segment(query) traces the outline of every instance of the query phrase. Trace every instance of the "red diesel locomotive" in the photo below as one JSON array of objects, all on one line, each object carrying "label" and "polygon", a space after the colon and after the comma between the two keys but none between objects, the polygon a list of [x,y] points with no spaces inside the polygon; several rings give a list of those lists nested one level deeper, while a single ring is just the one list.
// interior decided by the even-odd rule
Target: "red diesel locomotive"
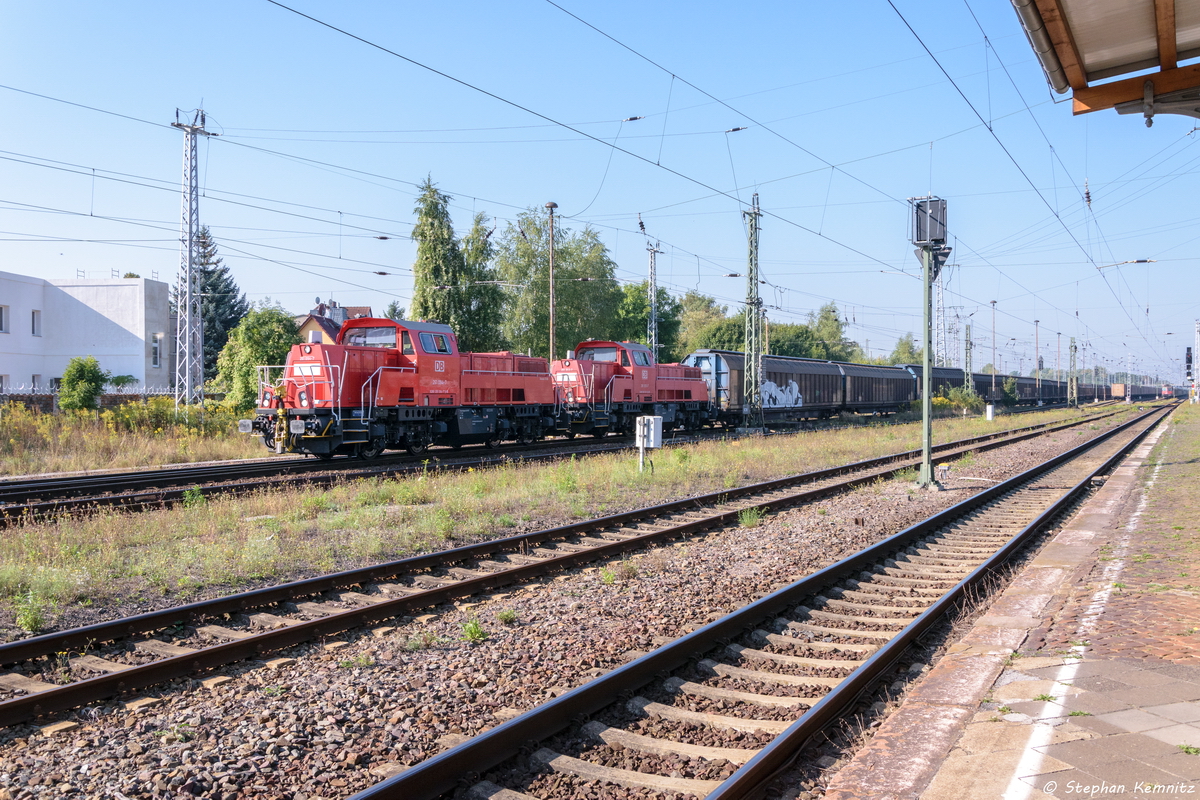
[{"label": "red diesel locomotive", "polygon": [[663,415],[665,427],[698,427],[706,418],[708,394],[698,368],[655,364],[648,348],[638,344],[588,341],[551,369],[547,359],[506,352],[463,354],[449,325],[359,317],[343,324],[335,344],[311,343],[292,346],[285,366],[259,366],[259,401],[255,419],[239,421],[239,431],[260,435],[269,450],[306,453],[325,459],[339,453],[372,459],[386,449],[405,449],[416,455],[432,444],[453,446],[479,442],[493,448],[503,441],[531,442],[549,435],[604,434],[630,430],[636,415]]},{"label": "red diesel locomotive", "polygon": [[574,431],[602,436],[610,432],[621,433],[632,431],[636,417],[646,415],[663,417],[663,430],[679,429],[696,430],[709,418],[709,391],[699,368],[677,364],[656,364],[649,347],[637,343],[589,340],[582,343],[563,360],[554,362],[551,368],[565,417]]}]

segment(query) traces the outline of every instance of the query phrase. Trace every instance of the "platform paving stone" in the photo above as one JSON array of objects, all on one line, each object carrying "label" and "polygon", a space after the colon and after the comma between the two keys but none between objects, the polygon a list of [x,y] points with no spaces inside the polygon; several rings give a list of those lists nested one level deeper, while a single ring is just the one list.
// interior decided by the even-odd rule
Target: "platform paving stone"
[{"label": "platform paving stone", "polygon": [[[1122,800],[1200,794],[1200,755],[1187,752],[1200,744],[1200,521],[1200,407],[1183,407],[1103,483],[1084,508],[1019,574],[993,608],[997,611],[950,648],[961,671],[973,656],[1004,654],[1004,644],[1019,653],[994,676],[991,689],[975,696],[978,711],[965,723],[955,704],[960,734],[935,719],[928,701],[922,704],[930,729],[921,732],[911,722],[892,731],[887,719],[873,740],[829,781],[826,800],[874,797],[949,800],[953,798],[1114,797]],[[895,743],[905,733],[939,741],[920,743],[926,763],[905,781],[904,749]],[[930,683],[949,676],[959,687],[979,683],[939,671],[940,661],[922,680]],[[1031,618],[1019,632],[1007,626],[1001,641],[988,623],[1014,625],[1019,614]],[[909,695],[940,699],[940,689],[922,684]],[[1053,702],[1032,700],[1043,693],[1055,698]],[[906,701],[893,717],[904,719]]]}]

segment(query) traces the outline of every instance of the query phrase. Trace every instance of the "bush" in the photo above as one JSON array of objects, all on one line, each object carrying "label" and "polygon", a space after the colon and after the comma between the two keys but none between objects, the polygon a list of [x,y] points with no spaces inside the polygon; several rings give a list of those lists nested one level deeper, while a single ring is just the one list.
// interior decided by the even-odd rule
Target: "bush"
[{"label": "bush", "polygon": [[1017,388],[1017,380],[1015,376],[1010,376],[1004,380],[1002,390],[1002,404],[1010,407],[1016,405],[1019,399]]},{"label": "bush", "polygon": [[59,407],[66,410],[93,409],[98,407],[98,398],[102,392],[105,384],[111,377],[109,373],[101,369],[98,361],[92,356],[72,358],[64,371],[61,381],[59,396]]}]

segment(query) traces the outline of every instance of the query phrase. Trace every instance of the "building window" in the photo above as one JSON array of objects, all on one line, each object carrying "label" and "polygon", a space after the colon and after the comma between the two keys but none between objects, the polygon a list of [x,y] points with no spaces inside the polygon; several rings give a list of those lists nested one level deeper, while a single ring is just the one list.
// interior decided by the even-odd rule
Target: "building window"
[{"label": "building window", "polygon": [[157,368],[161,367],[161,345],[164,334],[158,333],[152,334],[151,355],[152,367]]},{"label": "building window", "polygon": [[32,391],[37,391],[40,389],[41,381],[41,375],[35,373],[32,377]]},{"label": "building window", "polygon": [[9,389],[10,385],[10,379],[8,375],[0,375],[0,394],[6,393]]},{"label": "building window", "polygon": [[9,314],[9,307],[4,305],[0,305],[0,333],[5,333],[9,332],[8,322]]},{"label": "building window", "polygon": [[31,331],[34,336],[42,336],[41,311],[39,310],[32,310],[32,318]]}]

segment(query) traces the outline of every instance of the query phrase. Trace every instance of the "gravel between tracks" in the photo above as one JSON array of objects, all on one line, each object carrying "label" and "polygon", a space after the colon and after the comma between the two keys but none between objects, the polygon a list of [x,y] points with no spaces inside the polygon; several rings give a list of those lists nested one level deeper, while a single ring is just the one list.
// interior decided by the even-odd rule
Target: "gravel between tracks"
[{"label": "gravel between tracks", "polygon": [[[641,554],[606,571],[597,566],[557,576],[494,598],[440,607],[381,636],[365,630],[345,637],[349,644],[331,652],[318,642],[280,654],[297,659],[294,664],[272,669],[243,666],[223,671],[236,679],[211,690],[189,680],[163,689],[164,704],[132,713],[111,702],[59,718],[80,723],[73,731],[45,737],[32,725],[0,731],[0,798],[85,796],[144,798],[189,794],[220,798],[336,798],[375,784],[390,765],[415,763],[439,752],[448,734],[472,735],[501,722],[513,709],[523,710],[625,662],[627,650],[653,648],[655,637],[674,637],[718,617],[757,595],[844,557],[991,484],[962,477],[1001,480],[1081,442],[1075,430],[973,456],[970,466],[955,469],[944,493],[913,492],[909,483],[892,481],[770,516],[760,526],[715,531]],[[484,643],[464,642],[462,625],[473,618],[489,635]],[[517,620],[505,626],[496,616],[502,611],[514,612]]]}]

